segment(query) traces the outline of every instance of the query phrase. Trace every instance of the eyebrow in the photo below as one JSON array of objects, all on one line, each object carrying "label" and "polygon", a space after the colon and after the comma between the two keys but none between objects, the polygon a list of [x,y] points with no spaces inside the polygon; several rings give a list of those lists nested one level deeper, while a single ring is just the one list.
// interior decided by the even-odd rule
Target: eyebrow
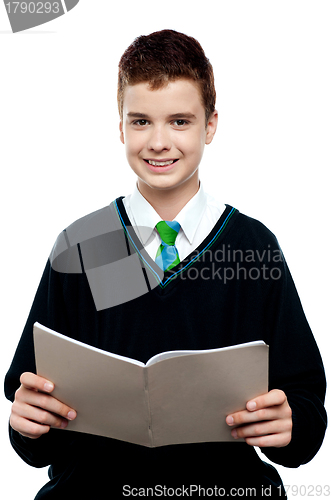
[{"label": "eyebrow", "polygon": [[148,118],[148,115],[147,115],[143,113],[133,112],[129,112],[128,114],[127,112],[127,117],[132,118],[139,118],[144,119]]},{"label": "eyebrow", "polygon": [[189,112],[185,113],[177,113],[169,116],[169,118],[174,120],[177,119],[196,119],[196,116],[193,114]]},{"label": "eyebrow", "polygon": [[[179,113],[173,114],[168,116],[168,119],[174,120],[179,119],[196,119],[195,115],[189,112],[182,112],[184,113]],[[149,119],[149,116],[146,114],[138,112],[128,112],[127,115],[128,118],[130,118]]]}]

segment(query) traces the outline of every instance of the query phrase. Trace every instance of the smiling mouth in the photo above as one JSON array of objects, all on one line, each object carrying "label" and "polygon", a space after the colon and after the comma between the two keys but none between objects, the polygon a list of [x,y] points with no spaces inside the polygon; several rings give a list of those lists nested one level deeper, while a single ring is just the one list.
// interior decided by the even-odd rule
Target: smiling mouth
[{"label": "smiling mouth", "polygon": [[153,166],[160,166],[160,167],[172,165],[174,163],[178,161],[178,159],[163,161],[149,160],[145,159],[143,160]]}]

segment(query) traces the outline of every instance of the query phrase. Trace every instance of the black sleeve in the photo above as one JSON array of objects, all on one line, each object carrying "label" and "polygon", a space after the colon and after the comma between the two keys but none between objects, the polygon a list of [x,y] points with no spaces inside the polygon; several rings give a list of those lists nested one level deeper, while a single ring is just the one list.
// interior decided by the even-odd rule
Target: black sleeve
[{"label": "black sleeve", "polygon": [[[54,272],[48,260],[43,274],[27,321],[9,369],[6,375],[4,388],[6,396],[10,401],[14,401],[16,391],[20,385],[20,377],[23,372],[31,372],[36,373],[33,339],[33,324],[37,321],[42,324],[58,331],[67,331],[66,309],[63,298],[63,291],[61,281],[61,273]],[[47,434],[35,439],[30,439],[21,435],[9,426],[9,433],[12,446],[21,458],[30,465],[37,467],[43,467],[48,465],[56,459],[57,455],[63,453],[63,445],[71,440],[76,439],[72,432],[62,432],[53,428]]]},{"label": "black sleeve", "polygon": [[322,443],[327,425],[327,418],[324,403],[326,387],[325,373],[320,353],[306,318],[297,292],[286,262],[283,258],[279,266],[280,272],[279,279],[276,279],[268,298],[268,315],[272,326],[268,340],[270,347],[270,376],[269,389],[279,388],[285,392],[292,411],[293,424],[292,439],[288,446],[280,448],[262,448],[261,451],[272,461],[287,467],[297,467],[310,461],[318,451]]}]

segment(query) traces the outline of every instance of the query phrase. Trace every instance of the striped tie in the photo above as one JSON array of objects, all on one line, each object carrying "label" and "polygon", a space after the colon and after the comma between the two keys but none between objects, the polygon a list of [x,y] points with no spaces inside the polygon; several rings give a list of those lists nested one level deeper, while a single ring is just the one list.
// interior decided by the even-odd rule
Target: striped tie
[{"label": "striped tie", "polygon": [[178,252],[175,246],[175,241],[181,226],[178,222],[174,221],[161,221],[156,224],[156,228],[161,238],[161,244],[157,252],[156,256],[155,261],[159,267],[165,271],[167,271],[171,269],[181,262],[180,260]]}]

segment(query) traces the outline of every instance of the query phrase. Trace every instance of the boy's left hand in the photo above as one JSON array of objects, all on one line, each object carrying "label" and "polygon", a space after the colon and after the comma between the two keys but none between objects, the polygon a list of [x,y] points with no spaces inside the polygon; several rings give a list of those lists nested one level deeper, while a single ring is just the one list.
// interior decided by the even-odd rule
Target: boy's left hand
[{"label": "boy's left hand", "polygon": [[231,427],[241,425],[235,429],[231,433],[234,438],[244,438],[247,444],[260,447],[283,447],[288,445],[291,441],[292,429],[292,411],[288,403],[287,398],[284,392],[280,390],[274,389],[263,395],[249,401],[246,406],[246,410],[241,411],[231,414],[226,417],[227,424]]}]

